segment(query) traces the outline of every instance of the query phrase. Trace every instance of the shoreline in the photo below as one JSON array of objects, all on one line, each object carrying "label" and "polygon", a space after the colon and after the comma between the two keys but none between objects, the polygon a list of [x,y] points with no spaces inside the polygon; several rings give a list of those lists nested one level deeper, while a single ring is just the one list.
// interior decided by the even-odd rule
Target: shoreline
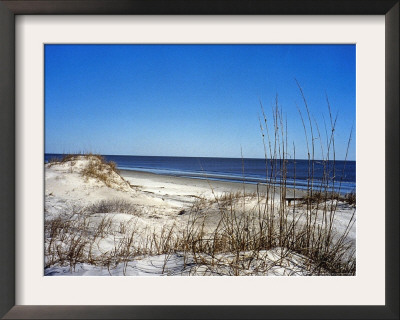
[{"label": "shoreline", "polygon": [[[133,179],[141,179],[139,180],[147,179],[155,183],[164,183],[197,188],[207,188],[211,191],[226,193],[233,192],[257,193],[257,192],[264,193],[267,191],[267,184],[256,184],[244,182],[239,182],[216,180],[202,179],[198,178],[184,177],[154,173],[142,171],[119,169],[119,173],[123,178],[128,180]],[[287,196],[304,196],[307,194],[307,190],[296,188],[286,187]],[[279,195],[280,188],[277,184],[275,187],[275,196]]]}]

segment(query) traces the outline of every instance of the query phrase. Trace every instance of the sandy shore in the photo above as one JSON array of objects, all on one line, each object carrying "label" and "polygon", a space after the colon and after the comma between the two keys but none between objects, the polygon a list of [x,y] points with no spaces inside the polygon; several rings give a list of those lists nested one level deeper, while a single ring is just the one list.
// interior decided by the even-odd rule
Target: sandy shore
[{"label": "sandy shore", "polygon": [[[260,185],[170,176],[137,171],[120,170],[119,174],[106,168],[106,175],[93,176],[83,174],[89,167],[89,159],[80,158],[65,162],[45,165],[45,223],[49,231],[53,222],[59,219],[73,230],[84,228],[83,234],[96,234],[92,250],[98,257],[111,256],[118,246],[124,245],[131,229],[135,231],[137,245],[141,246],[152,237],[162,236],[167,229],[173,227],[176,232],[183,232],[192,218],[191,213],[199,214],[205,218],[203,224],[205,233],[212,233],[221,220],[221,205],[225,206],[223,210],[235,210],[238,219],[257,216],[260,209],[265,208],[265,198],[266,186]],[[343,203],[337,206],[335,215],[334,226],[339,233],[344,231],[354,215],[355,209]],[[57,241],[63,241],[66,249],[68,245],[62,232],[60,236],[62,240],[46,239],[46,252],[53,252],[46,257],[47,261],[58,261],[59,257]],[[106,275],[111,272],[98,265],[85,264],[80,264],[78,275]],[[166,261],[166,256],[152,255],[141,262],[151,265],[149,274],[162,274],[163,268],[153,268],[157,261]],[[70,268],[64,263],[50,263],[45,274],[52,275],[64,275]],[[143,275],[142,265],[138,262],[141,258],[132,258],[130,275]],[[304,205],[299,204],[295,210],[288,212],[290,219],[303,219]],[[274,198],[269,197],[268,206],[279,207],[280,195],[277,187]],[[274,271],[281,275],[292,272],[295,268],[285,268],[281,267]],[[287,196],[292,196],[295,192],[297,197],[305,194],[305,190],[287,190]],[[231,201],[221,200],[227,195],[237,193],[242,194]],[[186,265],[185,260],[171,265],[171,269],[183,270],[181,264]],[[125,274],[126,270],[119,265],[112,273],[118,275]],[[348,234],[349,239],[355,243],[355,224]],[[107,233],[98,231],[108,221]],[[318,225],[323,217],[315,211]],[[183,258],[177,253],[175,257],[179,261]],[[118,208],[112,207],[116,201]],[[68,232],[71,236],[72,242],[75,236]],[[249,196],[243,197],[243,192]],[[229,256],[223,256],[224,260]]]},{"label": "sandy shore", "polygon": [[[143,190],[166,196],[176,195],[177,196],[197,196],[202,195],[208,197],[219,196],[225,193],[234,193],[238,192],[251,194],[258,193],[261,195],[266,193],[267,187],[263,184],[256,184],[202,179],[181,177],[157,174],[139,171],[127,170],[120,170],[121,176],[128,181],[135,187],[141,188]],[[287,188],[286,191],[288,197],[294,196],[299,197],[306,195],[306,191],[299,189]],[[277,186],[275,190],[275,195],[278,200],[280,198],[279,186]]]}]

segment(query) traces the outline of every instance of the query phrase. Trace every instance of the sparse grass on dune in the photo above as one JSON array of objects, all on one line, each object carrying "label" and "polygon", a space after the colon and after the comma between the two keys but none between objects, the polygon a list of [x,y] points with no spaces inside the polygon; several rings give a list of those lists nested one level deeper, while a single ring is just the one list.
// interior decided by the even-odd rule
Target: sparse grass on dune
[{"label": "sparse grass on dune", "polygon": [[86,178],[93,178],[101,181],[105,183],[110,188],[113,181],[113,172],[117,173],[115,170],[116,166],[114,162],[109,163],[105,161],[102,157],[98,156],[93,157],[88,157],[89,161],[85,168],[80,173]]},{"label": "sparse grass on dune", "polygon": [[[300,212],[294,217],[286,219],[284,225],[280,224],[280,217],[275,217],[271,227],[271,212],[260,213],[261,207],[244,213],[241,208],[241,198],[236,198],[239,203],[218,207],[219,219],[212,229],[207,227],[206,220],[209,214],[215,214],[214,205],[210,201],[197,203],[183,216],[184,222],[183,227],[173,224],[164,226],[160,229],[144,228],[131,220],[118,222],[118,228],[112,227],[112,216],[103,215],[101,219],[93,220],[93,214],[129,211],[132,206],[125,202],[102,202],[76,210],[77,214],[69,217],[55,219],[47,222],[45,227],[46,241],[46,265],[69,265],[72,271],[78,263],[86,263],[111,269],[122,263],[126,265],[130,262],[147,256],[164,255],[170,257],[176,254],[182,255],[188,263],[182,271],[197,275],[200,265],[205,273],[232,275],[267,274],[276,267],[284,267],[288,262],[301,263],[301,269],[308,275],[347,275],[355,273],[355,262],[354,253],[349,254],[353,244],[347,239],[345,234],[329,238],[330,225],[322,226],[317,222],[313,228],[308,228]],[[113,249],[104,251],[98,249],[98,245],[104,239],[112,239]],[[261,261],[269,250],[278,250],[279,254],[274,260]],[[312,249],[305,246],[308,238],[312,238],[311,245]],[[141,213],[135,209],[135,214],[140,217]]]},{"label": "sparse grass on dune", "polygon": [[89,153],[85,154],[81,153],[83,154],[66,154],[64,155],[60,158],[54,157],[50,159],[49,160],[48,162],[50,167],[56,164],[61,164],[66,163],[71,161],[75,161],[79,159],[83,156],[88,157],[102,157]]},{"label": "sparse grass on dune", "polygon": [[[198,218],[190,221],[192,227],[188,229],[188,239],[196,239],[195,246],[189,245],[192,249],[191,254],[195,257],[199,252],[212,258],[215,254],[224,253],[235,253],[237,257],[236,264],[232,268],[239,270],[246,267],[240,259],[242,251],[253,252],[256,258],[261,251],[281,248],[283,253],[289,254],[298,253],[309,259],[309,267],[313,274],[355,274],[355,254],[351,252],[354,247],[352,241],[347,238],[348,230],[342,234],[335,234],[333,225],[329,223],[325,224],[323,219],[315,219],[310,226],[306,224],[307,213],[300,209],[294,215],[291,207],[283,209],[278,205],[273,207],[266,205],[261,201],[255,209],[243,212],[243,200],[238,205],[224,206],[219,207],[221,218],[214,231],[205,236],[204,209],[201,217],[195,214]],[[319,211],[319,216],[323,217],[325,208],[323,205]],[[348,228],[350,229],[355,221],[351,217]],[[311,239],[308,244],[307,239]]]},{"label": "sparse grass on dune", "polygon": [[228,206],[234,203],[236,203],[240,200],[247,199],[245,198],[251,199],[255,199],[257,194],[256,192],[251,193],[242,191],[238,191],[236,192],[225,192],[221,195],[215,195],[214,193],[214,197],[209,200],[210,204],[216,203],[219,205],[224,206]]},{"label": "sparse grass on dune", "polygon": [[87,179],[92,178],[102,182],[108,187],[120,187],[121,181],[124,186],[131,187],[129,183],[121,176],[118,170],[115,162],[111,161],[107,161],[100,155],[94,154],[88,153],[90,154],[68,154],[64,156],[60,159],[54,158],[50,159],[48,166],[51,167],[58,164],[60,165],[69,164],[70,168],[70,172],[72,172],[74,167],[78,161],[82,160],[86,160],[85,166],[80,170],[80,174]]},{"label": "sparse grass on dune", "polygon": [[85,208],[85,212],[92,213],[112,213],[114,212],[132,214],[136,214],[139,212],[136,206],[133,204],[125,200],[117,199],[113,199],[115,200],[102,200],[89,206]]}]

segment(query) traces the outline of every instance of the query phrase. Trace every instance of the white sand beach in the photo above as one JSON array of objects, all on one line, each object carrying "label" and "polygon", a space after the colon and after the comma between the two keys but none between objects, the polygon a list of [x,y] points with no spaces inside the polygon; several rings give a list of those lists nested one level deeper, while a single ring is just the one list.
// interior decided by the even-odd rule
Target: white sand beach
[{"label": "white sand beach", "polygon": [[[227,222],[232,222],[230,234],[238,232],[240,239],[248,237],[248,244],[256,239],[258,218],[266,207],[274,208],[273,213],[279,212],[282,207],[278,190],[266,200],[264,196],[266,187],[252,184],[175,177],[144,172],[121,170],[118,175],[112,168],[96,167],[103,174],[99,176],[84,173],[90,163],[97,167],[99,161],[95,156],[78,156],[67,161],[45,164],[45,275],[59,275],[59,276],[104,275],[144,276],[147,275],[315,275],[318,268],[318,274],[329,274],[323,267],[317,267],[310,258],[277,244],[264,250],[261,246],[245,245],[233,252],[226,252],[215,244],[222,241],[230,228]],[[314,206],[311,217],[315,226],[323,226],[324,220],[331,218],[334,206],[334,218],[332,223],[332,237],[337,237],[346,232],[345,242],[355,249],[356,230],[355,230],[355,206],[340,201],[325,202]],[[306,206],[298,201],[290,206],[285,206],[286,221],[296,221],[297,225],[307,224]],[[234,230],[233,220],[222,220],[223,215],[235,213],[235,218],[241,221],[236,226],[246,225],[243,230]],[[296,190],[296,195],[305,195],[305,191]],[[288,195],[293,195],[294,190],[287,190]],[[223,228],[221,224],[227,223]]]}]

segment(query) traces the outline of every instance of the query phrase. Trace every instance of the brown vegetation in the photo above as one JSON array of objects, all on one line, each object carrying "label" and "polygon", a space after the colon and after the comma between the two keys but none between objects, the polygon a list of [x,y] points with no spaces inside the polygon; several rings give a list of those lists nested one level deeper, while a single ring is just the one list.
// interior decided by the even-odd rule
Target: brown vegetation
[{"label": "brown vegetation", "polygon": [[111,161],[107,161],[100,155],[94,154],[88,153],[90,154],[70,154],[64,155],[61,159],[53,158],[49,160],[48,166],[51,167],[57,164],[69,164],[71,173],[73,172],[73,168],[78,160],[84,159],[88,161],[86,165],[82,170],[81,168],[80,174],[87,179],[92,178],[97,180],[103,183],[108,187],[117,187],[115,188],[127,187],[131,188],[130,184],[120,175],[115,162]]}]

